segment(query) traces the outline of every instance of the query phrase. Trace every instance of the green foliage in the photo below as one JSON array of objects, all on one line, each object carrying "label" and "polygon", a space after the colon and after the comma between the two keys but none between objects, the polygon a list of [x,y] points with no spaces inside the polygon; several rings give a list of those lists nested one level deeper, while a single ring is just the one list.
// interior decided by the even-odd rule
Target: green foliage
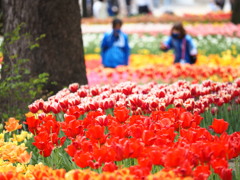
[{"label": "green foliage", "polygon": [[[22,70],[21,65],[26,63],[29,61],[25,59],[20,59],[15,61],[12,68],[8,75],[4,80],[5,81],[0,81],[0,98],[4,103],[4,108],[2,108],[6,111],[1,113],[2,117],[0,117],[2,122],[8,119],[10,117],[8,116],[13,116],[17,118],[18,119],[23,119],[24,114],[27,112],[27,105],[31,103],[32,102],[43,93],[42,90],[45,84],[47,83],[48,79],[48,74],[46,73],[39,74],[37,77],[30,77],[26,79],[25,76],[30,76],[30,72],[29,69],[23,69]],[[7,69],[7,65],[3,67]]]},{"label": "green foliage", "polygon": [[[0,121],[2,122],[6,121],[9,117],[14,117],[21,120],[24,120],[24,114],[28,111],[27,108],[28,105],[45,93],[43,90],[44,87],[48,81],[49,76],[46,72],[33,77],[29,68],[30,60],[28,59],[19,58],[17,54],[11,54],[6,50],[5,45],[9,45],[13,44],[18,41],[21,41],[22,36],[23,37],[31,39],[29,34],[21,35],[21,29],[25,24],[23,23],[18,26],[10,33],[6,33],[4,37],[5,39],[4,44],[1,45],[0,51],[2,51],[4,55],[8,57],[8,63],[3,64],[3,68],[0,70],[4,72],[4,79],[0,79],[0,97],[1,101],[0,108],[1,106],[0,117]],[[28,41],[30,42],[25,49],[29,48],[30,50],[34,48],[39,47],[37,41],[45,37],[45,35],[41,35],[40,37],[34,39],[34,42]]]},{"label": "green foliage", "polygon": [[211,108],[200,115],[204,118],[201,123],[201,127],[208,128],[212,123],[214,118],[219,119],[223,119],[229,123],[229,126],[227,132],[229,134],[240,131],[240,125],[239,114],[240,104],[231,103],[227,104],[222,105],[224,106],[218,107],[218,111],[214,114],[211,113]]}]

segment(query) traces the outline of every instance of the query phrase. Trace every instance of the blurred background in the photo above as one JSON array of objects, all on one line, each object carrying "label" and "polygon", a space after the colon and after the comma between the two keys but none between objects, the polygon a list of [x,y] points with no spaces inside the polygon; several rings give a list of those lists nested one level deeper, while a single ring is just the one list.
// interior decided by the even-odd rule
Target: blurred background
[{"label": "blurred background", "polygon": [[[177,15],[181,15],[185,13],[200,14],[207,13],[209,12],[223,10],[221,11],[229,12],[231,9],[231,5],[230,0],[220,1],[222,0],[219,1],[220,3],[224,2],[224,4],[223,8],[220,7],[216,5],[216,1],[214,0],[148,0],[150,1],[146,1],[151,14],[155,16],[159,16],[165,13],[173,13]],[[133,15],[137,15],[139,14],[138,9],[138,4],[141,3],[145,3],[144,1],[140,0],[129,0],[131,1],[125,0],[102,0],[104,1],[99,1],[102,3],[107,5],[105,6],[109,6],[109,4],[111,4],[117,8],[118,13],[116,14],[122,16]],[[90,17],[94,16],[93,10],[94,5],[98,4],[99,0],[87,0],[85,1],[79,0],[79,4],[81,5],[81,10],[83,17]],[[99,17],[95,17],[97,18],[101,18],[100,15]],[[127,12],[130,11],[130,13]]]}]

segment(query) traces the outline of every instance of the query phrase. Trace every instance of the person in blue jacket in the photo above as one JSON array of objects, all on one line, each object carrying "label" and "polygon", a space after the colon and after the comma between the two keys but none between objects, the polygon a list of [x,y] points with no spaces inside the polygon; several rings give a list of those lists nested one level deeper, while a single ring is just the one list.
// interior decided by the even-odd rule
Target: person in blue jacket
[{"label": "person in blue jacket", "polygon": [[112,27],[113,27],[112,31],[105,33],[103,39],[101,43],[101,51],[102,63],[104,67],[113,68],[117,67],[119,65],[128,65],[130,50],[128,40],[128,36],[124,33],[121,30],[122,24],[123,24],[121,20],[119,19],[114,19],[112,23]]},{"label": "person in blue jacket", "polygon": [[161,44],[160,49],[164,51],[169,51],[167,50],[172,49],[174,50],[175,58],[174,63],[186,63],[193,64],[196,62],[197,58],[197,49],[195,45],[191,36],[187,34],[182,24],[183,23],[177,23],[175,24],[174,24],[171,30],[171,36],[169,36],[165,42]]}]

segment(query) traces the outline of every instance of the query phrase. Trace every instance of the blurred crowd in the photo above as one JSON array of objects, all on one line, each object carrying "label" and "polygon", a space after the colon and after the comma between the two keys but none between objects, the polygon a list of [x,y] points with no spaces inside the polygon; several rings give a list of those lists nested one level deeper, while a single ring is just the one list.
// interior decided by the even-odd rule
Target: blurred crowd
[{"label": "blurred crowd", "polygon": [[93,5],[93,16],[96,18],[102,19],[111,16],[115,16],[119,15],[124,16],[130,16],[140,14],[151,14],[153,10],[154,9],[158,8],[160,6],[167,6],[171,4],[172,0],[123,0],[94,0]]},{"label": "blurred crowd", "polygon": [[[163,13],[174,14],[173,10],[171,10],[171,7],[177,4],[181,1],[182,3],[186,5],[187,1],[175,0],[85,0],[84,2],[87,8],[85,11],[90,12],[92,12],[90,16],[94,16],[95,18],[102,19],[109,17],[118,16],[128,16],[146,14],[152,14],[157,10],[161,9],[164,10]],[[207,8],[211,11],[219,11],[223,10],[224,6],[232,4],[233,0],[215,0],[203,1],[205,2],[190,0],[196,3],[204,3],[209,6]],[[82,4],[83,0],[79,0],[80,4]]]}]

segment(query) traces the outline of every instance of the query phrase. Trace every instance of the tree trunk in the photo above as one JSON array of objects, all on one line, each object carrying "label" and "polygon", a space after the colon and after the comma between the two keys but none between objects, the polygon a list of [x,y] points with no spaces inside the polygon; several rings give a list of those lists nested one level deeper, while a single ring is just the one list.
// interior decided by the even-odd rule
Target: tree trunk
[{"label": "tree trunk", "polygon": [[[9,57],[12,55],[17,55],[18,59],[29,59],[30,61],[26,67],[30,69],[31,75],[32,77],[44,72],[48,73],[50,82],[56,82],[56,84],[49,83],[46,87],[47,90],[55,92],[70,84],[70,83],[77,82],[81,84],[87,84],[86,71],[85,67],[83,46],[81,29],[80,24],[80,10],[78,0],[3,0],[3,6],[4,34],[13,31],[19,24],[24,23],[21,27],[19,40],[12,44],[4,40],[6,44],[5,47],[8,53],[4,55],[4,65],[11,65],[11,61]],[[43,35],[45,36],[37,41],[38,44],[34,44],[37,38]],[[3,70],[3,80],[7,72]],[[34,49],[29,48],[30,46]]]},{"label": "tree trunk", "polygon": [[231,21],[235,24],[240,24],[240,0],[232,0],[231,3],[232,1],[231,5],[232,3],[232,16]]},{"label": "tree trunk", "polygon": [[92,11],[93,4],[93,0],[82,0],[82,7],[83,13],[83,17],[89,17],[93,16],[93,9]]}]

